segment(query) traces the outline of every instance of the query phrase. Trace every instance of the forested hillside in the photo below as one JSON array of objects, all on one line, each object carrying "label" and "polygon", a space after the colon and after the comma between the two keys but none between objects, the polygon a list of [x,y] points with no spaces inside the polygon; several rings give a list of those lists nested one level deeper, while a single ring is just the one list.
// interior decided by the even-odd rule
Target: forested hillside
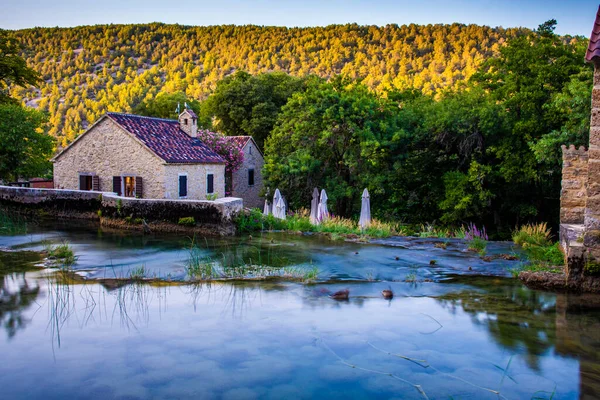
[{"label": "forested hillside", "polygon": [[[222,26],[198,27],[157,24],[142,25],[112,25],[69,28],[37,28],[12,32],[24,47],[23,54],[30,66],[41,73],[43,80],[38,89],[13,88],[11,95],[50,114],[50,134],[59,138],[59,146],[68,143],[107,110],[129,112],[144,99],[152,98],[159,92],[185,92],[189,98],[203,99],[214,89],[217,81],[237,70],[245,70],[252,74],[270,71],[285,71],[295,76],[316,75],[326,78],[340,73],[349,77],[363,79],[366,86],[376,90],[417,88],[429,95],[447,87],[455,88],[474,73],[483,60],[495,55],[507,39],[527,32],[521,29],[507,29],[455,24],[451,25],[361,26],[354,24],[312,28],[263,27],[255,26]],[[566,41],[577,40],[567,37]]]}]

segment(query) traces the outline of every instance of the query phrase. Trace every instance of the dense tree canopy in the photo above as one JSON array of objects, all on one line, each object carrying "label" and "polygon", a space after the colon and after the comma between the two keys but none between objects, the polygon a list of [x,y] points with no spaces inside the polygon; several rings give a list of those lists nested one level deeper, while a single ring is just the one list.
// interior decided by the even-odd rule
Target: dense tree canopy
[{"label": "dense tree canopy", "polygon": [[266,145],[267,162],[264,170],[268,183],[288,193],[293,206],[308,205],[312,186],[325,187],[331,194],[333,212],[347,216],[356,216],[360,193],[365,186],[371,191],[374,214],[384,218],[416,222],[436,221],[454,225],[474,221],[494,227],[496,231],[509,232],[516,224],[535,219],[557,222],[560,188],[560,144],[586,144],[589,125],[589,96],[591,84],[591,69],[583,61],[584,48],[580,42],[567,43],[553,33],[554,21],[550,21],[531,34],[512,38],[498,55],[484,62],[467,84],[429,97],[418,90],[388,91],[381,95],[374,94],[364,84],[337,77],[328,83],[309,85],[305,92],[295,93],[284,108]]},{"label": "dense tree canopy", "polygon": [[293,93],[303,90],[307,79],[296,78],[284,73],[266,73],[255,76],[240,71],[227,77],[217,83],[215,91],[202,104],[202,110],[201,114],[203,121],[212,121],[212,127],[230,136],[241,135],[252,135],[258,146],[262,148],[265,140],[273,129],[278,114]]},{"label": "dense tree canopy", "polygon": [[398,127],[398,117],[392,102],[377,96],[362,85],[338,76],[330,82],[312,82],[308,90],[294,94],[279,116],[277,125],[265,145],[266,160],[264,170],[265,177],[272,186],[284,188],[289,201],[298,207],[308,199],[315,186],[327,188],[329,198],[335,205],[334,212],[344,215],[349,215],[356,211],[359,200],[359,187],[367,186],[373,194],[381,193],[380,185],[385,178],[385,162],[390,140],[394,140]]},{"label": "dense tree canopy", "polygon": [[171,93],[161,92],[153,97],[150,95],[141,102],[134,108],[133,113],[140,115],[171,119],[177,119],[178,115],[178,111],[182,112],[186,105],[197,114],[200,112],[200,103],[196,100],[190,99],[182,92]]},{"label": "dense tree canopy", "polygon": [[[38,28],[15,31],[13,36],[25,46],[22,54],[30,65],[43,76],[39,89],[12,87],[12,96],[50,114],[49,131],[63,145],[68,144],[106,111],[131,112],[144,99],[153,98],[160,92],[172,93],[183,92],[188,98],[202,100],[212,92],[221,79],[241,70],[254,75],[266,72],[285,72],[293,76],[302,77],[313,74],[325,78],[340,74],[363,81],[366,86],[377,92],[415,88],[430,96],[445,88],[455,88],[470,77],[484,60],[497,54],[507,39],[527,33],[525,29],[506,29],[472,25],[412,25],[361,26],[354,24],[307,28],[243,26],[217,26],[203,27],[157,24],[136,25],[101,25],[70,28]],[[564,41],[577,40],[565,36]]]},{"label": "dense tree canopy", "polygon": [[0,103],[5,103],[11,101],[16,101],[10,97],[9,90],[11,86],[16,86],[27,89],[29,85],[34,85],[40,82],[40,76],[38,72],[28,67],[25,60],[20,55],[21,48],[15,39],[10,37],[6,31],[0,29]]},{"label": "dense tree canopy", "polygon": [[21,177],[32,177],[46,174],[50,169],[49,159],[53,151],[54,139],[42,131],[47,118],[39,111],[28,109],[16,104],[5,103],[0,105],[0,180],[7,181],[13,181]]}]

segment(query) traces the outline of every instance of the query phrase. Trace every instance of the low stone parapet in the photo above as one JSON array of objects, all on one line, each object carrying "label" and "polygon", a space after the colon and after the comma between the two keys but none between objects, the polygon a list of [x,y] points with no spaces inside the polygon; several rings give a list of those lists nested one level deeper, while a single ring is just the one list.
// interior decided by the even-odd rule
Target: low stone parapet
[{"label": "low stone parapet", "polygon": [[[231,235],[235,233],[234,218],[243,208],[243,200],[238,198],[222,198],[214,201],[200,200],[139,199],[119,196],[111,192],[84,191],[59,189],[41,189],[0,186],[0,207],[16,212],[44,217],[50,217],[72,219],[88,219],[97,220],[106,225],[120,228],[158,231],[193,232],[208,234]],[[187,219],[187,224],[179,224],[182,218]]]}]

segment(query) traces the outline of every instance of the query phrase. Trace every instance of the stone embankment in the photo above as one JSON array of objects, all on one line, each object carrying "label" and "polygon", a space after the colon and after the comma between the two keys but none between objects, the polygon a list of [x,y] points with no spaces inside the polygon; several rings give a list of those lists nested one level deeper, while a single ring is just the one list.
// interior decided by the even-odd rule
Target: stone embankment
[{"label": "stone embankment", "polygon": [[[54,189],[37,189],[0,186],[0,207],[6,211],[44,218],[97,220],[102,225],[118,228],[162,232],[179,232],[215,235],[235,235],[234,217],[243,210],[243,200],[238,198],[224,198],[213,201],[201,200],[184,200],[140,199],[123,197],[111,192],[85,191]],[[186,225],[179,224],[182,218],[186,219]]]}]

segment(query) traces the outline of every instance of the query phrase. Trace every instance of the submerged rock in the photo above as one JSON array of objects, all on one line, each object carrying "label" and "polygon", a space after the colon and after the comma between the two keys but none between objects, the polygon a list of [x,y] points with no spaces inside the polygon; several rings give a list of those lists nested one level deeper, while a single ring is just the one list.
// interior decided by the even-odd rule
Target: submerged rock
[{"label": "submerged rock", "polygon": [[382,291],[382,294],[385,299],[392,299],[394,296],[393,291],[390,289],[386,289]]},{"label": "submerged rock", "polygon": [[330,299],[331,298],[335,300],[348,300],[349,296],[349,291],[348,289],[345,289],[338,291],[330,295]]}]

